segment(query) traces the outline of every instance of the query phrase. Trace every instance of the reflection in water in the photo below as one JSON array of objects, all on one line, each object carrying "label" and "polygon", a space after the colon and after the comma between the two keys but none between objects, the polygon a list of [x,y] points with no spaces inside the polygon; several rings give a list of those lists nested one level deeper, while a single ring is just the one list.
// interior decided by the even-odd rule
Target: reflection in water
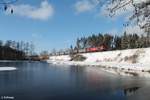
[{"label": "reflection in water", "polygon": [[133,87],[127,88],[117,90],[116,93],[118,96],[123,96],[127,97],[135,95],[140,88],[141,87],[135,87],[137,86]]},{"label": "reflection in water", "polygon": [[[18,70],[7,72],[0,72],[0,96],[14,96],[16,100],[126,100],[128,96],[132,94],[133,98],[131,100],[134,98],[134,94],[138,90],[139,93],[142,88],[148,86],[144,83],[149,83],[149,80],[141,78],[136,78],[124,77],[108,73],[104,71],[101,71],[100,68],[95,67],[91,67],[69,66],[60,66],[50,65],[46,63],[40,62],[2,62],[4,63],[0,63],[0,66],[15,66]],[[147,88],[146,92],[150,92],[150,88]],[[131,88],[125,88],[124,90],[124,87],[133,87]],[[139,87],[134,87],[137,86]]]},{"label": "reflection in water", "polygon": [[130,87],[132,88],[128,88],[124,89],[124,95],[126,96],[130,96],[136,93],[136,91],[141,87]]}]

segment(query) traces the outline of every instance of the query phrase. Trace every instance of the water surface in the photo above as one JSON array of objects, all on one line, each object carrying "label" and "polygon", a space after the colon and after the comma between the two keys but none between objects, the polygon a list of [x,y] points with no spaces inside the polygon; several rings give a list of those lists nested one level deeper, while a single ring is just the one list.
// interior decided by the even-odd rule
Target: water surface
[{"label": "water surface", "polygon": [[53,65],[43,62],[0,62],[0,67],[7,66],[7,67],[12,66],[16,67],[17,69],[18,70],[10,71],[4,71],[0,72],[0,93],[1,99],[5,96],[14,97],[14,100],[135,100],[150,100],[150,95],[149,97],[150,89],[150,79],[148,78],[131,77],[125,76],[114,75],[104,71],[97,67],[91,67],[69,66],[61,65],[59,66]]}]

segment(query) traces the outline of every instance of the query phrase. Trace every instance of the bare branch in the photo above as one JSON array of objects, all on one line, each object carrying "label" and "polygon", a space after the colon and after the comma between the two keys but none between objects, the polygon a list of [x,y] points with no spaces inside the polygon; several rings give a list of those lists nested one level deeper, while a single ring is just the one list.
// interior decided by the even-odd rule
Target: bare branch
[{"label": "bare branch", "polygon": [[17,2],[19,0],[0,0],[0,5],[7,5],[12,4]]}]

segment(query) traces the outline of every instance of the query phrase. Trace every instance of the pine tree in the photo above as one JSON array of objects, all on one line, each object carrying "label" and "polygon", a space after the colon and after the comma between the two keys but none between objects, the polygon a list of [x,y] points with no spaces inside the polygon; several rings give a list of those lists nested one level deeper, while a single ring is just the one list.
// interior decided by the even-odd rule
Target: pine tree
[{"label": "pine tree", "polygon": [[126,33],[125,31],[123,37],[122,35],[121,44],[121,49],[127,49],[128,47],[128,38]]}]

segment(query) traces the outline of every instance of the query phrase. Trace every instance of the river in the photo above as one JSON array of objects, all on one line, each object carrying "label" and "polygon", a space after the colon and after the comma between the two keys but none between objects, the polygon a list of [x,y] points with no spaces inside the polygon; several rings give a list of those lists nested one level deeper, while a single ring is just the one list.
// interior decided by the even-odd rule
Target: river
[{"label": "river", "polygon": [[104,71],[97,67],[86,67],[74,66],[56,65],[52,65],[45,62],[21,62],[17,61],[19,62],[0,62],[0,67],[5,67],[3,66],[12,67],[16,67],[17,69],[18,70],[6,71],[0,71],[0,99],[17,100],[150,100],[150,78],[145,78],[126,76],[122,76],[109,73]]}]

